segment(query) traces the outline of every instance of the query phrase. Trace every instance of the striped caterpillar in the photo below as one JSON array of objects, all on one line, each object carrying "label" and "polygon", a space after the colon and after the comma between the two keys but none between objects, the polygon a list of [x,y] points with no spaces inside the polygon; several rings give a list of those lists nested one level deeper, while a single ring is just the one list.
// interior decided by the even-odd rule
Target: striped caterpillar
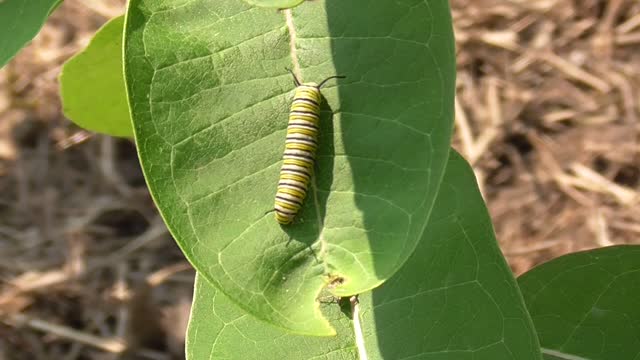
[{"label": "striped caterpillar", "polygon": [[303,204],[314,169],[315,156],[318,145],[319,119],[320,109],[322,98],[320,90],[327,81],[336,78],[344,78],[344,76],[330,76],[318,84],[312,82],[308,83],[301,83],[290,69],[296,88],[294,98],[291,106],[283,157],[283,163],[280,173],[274,208],[276,221],[283,225],[292,223]]}]

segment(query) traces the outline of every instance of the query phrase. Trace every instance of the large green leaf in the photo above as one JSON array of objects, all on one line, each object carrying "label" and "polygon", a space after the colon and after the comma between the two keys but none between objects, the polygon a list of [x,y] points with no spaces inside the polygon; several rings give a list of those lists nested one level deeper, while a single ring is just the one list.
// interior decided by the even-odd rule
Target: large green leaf
[{"label": "large green leaf", "polygon": [[103,26],[96,34],[85,50],[77,54],[65,63],[60,76],[61,96],[65,115],[75,123],[85,129],[114,136],[133,137],[133,132],[130,117],[125,88],[122,58],[122,39],[124,20],[124,15],[113,19]]},{"label": "large green leaf", "polygon": [[631,360],[640,358],[640,246],[616,246],[566,255],[539,266],[519,277],[519,283],[539,336],[545,359]]},{"label": "large green leaf", "polygon": [[0,2],[0,67],[4,66],[25,44],[32,40],[39,31],[50,14],[61,2],[61,0],[5,0]]},{"label": "large green leaf", "polygon": [[[458,360],[541,359],[535,331],[512,275],[496,243],[489,217],[469,166],[456,154],[452,154],[429,227],[431,234],[423,236],[416,250],[400,271],[380,287],[359,297],[363,343],[368,359],[437,359]],[[244,312],[202,278],[198,278],[187,338],[187,359],[356,359],[357,348],[350,311],[333,304],[321,303],[321,307],[337,330],[337,337],[322,338],[291,335],[257,320]]]},{"label": "large green leaf", "polygon": [[[239,0],[131,0],[125,27],[125,73],[140,159],[153,197],[174,237],[199,272],[241,306],[259,318],[300,333],[326,335],[334,333],[314,303],[319,290],[331,282],[336,295],[361,293],[377,286],[394,274],[411,254],[424,231],[446,163],[452,126],[455,60],[450,14],[447,0],[351,1],[308,1],[286,12],[250,6]],[[282,227],[266,211],[272,210],[293,87],[287,67],[294,68],[305,81],[319,81],[336,73],[348,77],[322,89],[327,102],[321,120],[320,146],[315,180],[296,224]]]}]

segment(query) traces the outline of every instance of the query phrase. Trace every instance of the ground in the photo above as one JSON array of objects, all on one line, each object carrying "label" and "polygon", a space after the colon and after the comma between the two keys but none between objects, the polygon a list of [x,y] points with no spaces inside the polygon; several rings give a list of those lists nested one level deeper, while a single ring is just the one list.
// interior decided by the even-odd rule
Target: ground
[{"label": "ground", "polygon": [[[132,142],[87,133],[74,126],[61,115],[57,79],[61,64],[86,44],[96,29],[107,20],[122,13],[123,0],[84,1],[68,0],[52,16],[38,37],[0,72],[0,239],[0,308],[8,321],[0,322],[0,359],[116,359],[114,352],[123,345],[114,339],[127,339],[132,350],[125,357],[133,359],[181,359],[194,274],[163,225],[146,190]],[[473,166],[494,222],[497,238],[516,275],[542,262],[566,253],[602,246],[639,243],[640,225],[640,142],[640,50],[640,3],[633,0],[451,0],[457,43],[458,78],[454,146]]]}]

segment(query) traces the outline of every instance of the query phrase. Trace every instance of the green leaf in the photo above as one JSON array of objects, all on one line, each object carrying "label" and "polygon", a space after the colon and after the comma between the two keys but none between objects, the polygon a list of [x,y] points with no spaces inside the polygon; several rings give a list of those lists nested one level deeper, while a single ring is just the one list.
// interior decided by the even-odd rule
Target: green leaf
[{"label": "green leaf", "polygon": [[261,7],[265,7],[283,9],[295,7],[306,0],[243,0],[250,4]]},{"label": "green leaf", "polygon": [[289,359],[287,360],[321,358],[332,359],[356,359],[357,351],[353,338],[352,321],[342,313],[339,305],[331,302],[329,296],[320,304],[324,314],[334,326],[337,332],[337,337],[314,337],[294,335],[260,321],[246,313],[210,284],[202,276],[196,275],[194,298],[186,342],[186,358],[190,360],[213,359]]},{"label": "green leaf", "polygon": [[518,279],[522,292],[538,333],[543,350],[546,359],[568,359],[615,360],[636,359],[640,356],[640,302],[637,297],[640,292],[640,246],[616,246],[566,255],[539,266],[524,274]]},{"label": "green leaf", "polygon": [[4,66],[16,53],[30,41],[31,41],[40,30],[51,12],[60,4],[61,0],[4,0],[0,2],[0,45],[0,67]]},{"label": "green leaf", "polygon": [[[497,245],[488,214],[470,168],[460,156],[452,153],[429,226],[430,233],[423,236],[416,250],[400,271],[379,288],[359,296],[361,328],[364,334],[363,343],[368,359],[437,359],[458,360],[541,359],[537,338],[512,274]],[[319,338],[292,335],[261,322],[248,315],[202,278],[198,276],[187,338],[187,358],[192,360],[225,358],[242,359],[356,359],[357,348],[349,306],[321,303],[321,308],[337,330],[337,337]]]},{"label": "green leaf", "polygon": [[[259,318],[303,334],[330,335],[333,331],[314,303],[320,289],[332,282],[334,294],[342,296],[364,292],[378,286],[395,273],[412,253],[426,226],[448,156],[453,117],[455,56],[448,0],[358,1],[310,1],[284,12],[250,6],[239,0],[131,0],[125,28],[125,71],[137,145],[143,169],[156,203],[177,242],[198,271],[242,307]],[[305,81],[318,81],[335,74],[348,76],[324,86],[325,110],[322,114],[316,175],[296,224],[281,227],[268,212],[273,206],[293,89],[291,76],[284,68],[294,68]]]},{"label": "green leaf", "polygon": [[132,137],[133,133],[127,101],[124,79],[122,53],[122,37],[124,22],[124,16],[120,16],[111,20],[98,31],[85,50],[77,54],[64,64],[60,77],[61,94],[63,105],[63,111],[66,116],[79,126],[88,130],[113,136]]}]

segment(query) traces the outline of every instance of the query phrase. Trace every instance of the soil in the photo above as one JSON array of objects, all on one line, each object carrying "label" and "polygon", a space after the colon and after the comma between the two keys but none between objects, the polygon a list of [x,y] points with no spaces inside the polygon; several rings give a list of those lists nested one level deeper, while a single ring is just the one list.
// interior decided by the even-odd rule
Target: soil
[{"label": "soil", "polygon": [[[132,142],[93,134],[75,127],[61,114],[57,78],[62,63],[86,45],[96,29],[109,19],[123,13],[124,0],[66,1],[51,17],[37,38],[0,72],[0,290],[0,359],[182,359],[194,274],[163,225],[144,183]],[[458,78],[454,146],[473,165],[503,251],[516,275],[552,258],[575,251],[611,245],[640,243],[640,156],[640,50],[640,3],[634,0],[547,0],[525,1],[483,0],[451,0],[457,43]]]}]

